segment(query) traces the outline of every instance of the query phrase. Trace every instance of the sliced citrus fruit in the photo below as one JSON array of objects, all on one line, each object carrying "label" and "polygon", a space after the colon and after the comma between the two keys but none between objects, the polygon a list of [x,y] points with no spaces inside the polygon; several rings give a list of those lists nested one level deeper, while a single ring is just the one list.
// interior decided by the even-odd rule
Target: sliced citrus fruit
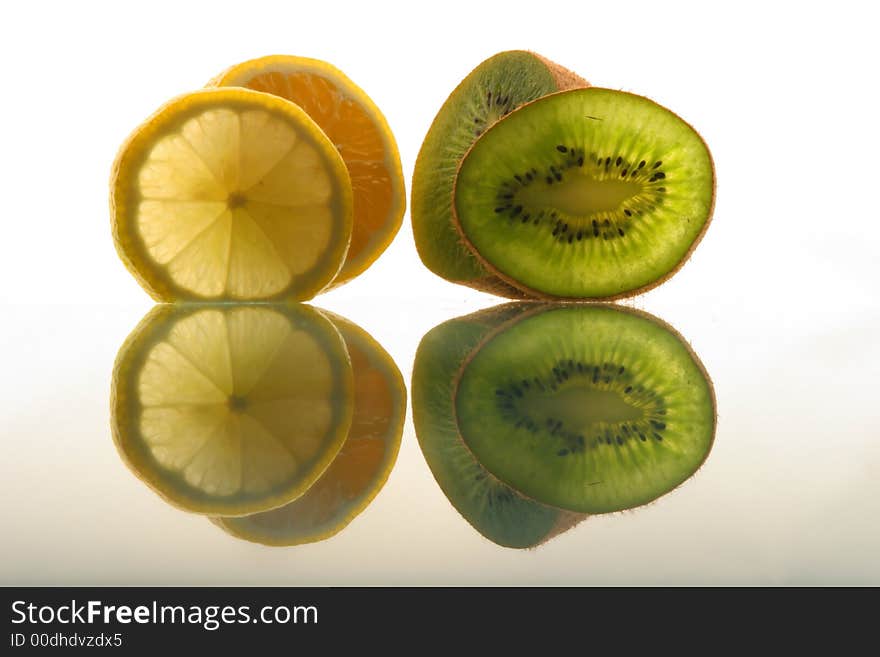
[{"label": "sliced citrus fruit", "polygon": [[347,344],[354,372],[355,406],[350,433],[336,458],[317,482],[303,495],[289,504],[266,512],[236,518],[220,517],[211,519],[230,534],[249,541],[270,545],[296,545],[326,539],[341,531],[374,499],[386,482],[399,451],[406,405],[405,386],[400,372],[387,352],[366,332],[346,319],[326,313],[341,332]]},{"label": "sliced citrus fruit", "polygon": [[228,300],[309,299],[325,287],[337,274],[347,253],[352,223],[352,193],[348,173],[337,150],[311,118],[298,106],[274,96],[244,89],[211,89],[180,96],[161,108],[129,137],[114,163],[111,185],[111,214],[114,239],[121,258],[143,286],[157,300]]},{"label": "sliced citrus fruit", "polygon": [[351,427],[354,399],[352,365],[340,334],[326,318],[306,306],[236,305],[186,305],[159,305],[145,317],[120,350],[112,377],[111,423],[116,447],[133,472],[172,505],[189,511],[233,516],[267,510],[287,503],[304,493],[321,475],[339,451]]},{"label": "sliced citrus fruit", "polygon": [[349,172],[354,194],[354,222],[350,248],[345,263],[332,285],[339,285],[358,275],[374,262],[389,245],[400,228],[406,204],[404,184],[398,147],[385,117],[366,93],[338,69],[323,61],[295,56],[275,55],[247,61],[229,68],[211,81],[210,85],[244,87],[273,94],[294,102],[305,110],[323,130],[338,149]]}]

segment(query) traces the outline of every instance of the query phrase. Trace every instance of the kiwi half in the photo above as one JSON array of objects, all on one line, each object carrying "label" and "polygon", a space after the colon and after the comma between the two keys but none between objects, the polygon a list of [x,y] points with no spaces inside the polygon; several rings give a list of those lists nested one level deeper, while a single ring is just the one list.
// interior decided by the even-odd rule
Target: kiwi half
[{"label": "kiwi half", "polygon": [[451,320],[432,329],[422,340],[418,348],[413,369],[412,394],[413,419],[419,444],[428,465],[444,493],[455,508],[480,534],[499,545],[514,548],[534,547],[571,528],[587,516],[547,506],[529,498],[502,482],[483,467],[463,441],[459,431],[455,411],[455,389],[460,370],[472,351],[501,325],[529,311],[529,304],[509,304],[498,308]]},{"label": "kiwi half", "polygon": [[412,179],[411,212],[413,231],[418,252],[424,264],[436,274],[448,280],[506,296],[523,297],[522,293],[506,284],[485,269],[464,244],[452,223],[452,194],[456,173],[462,158],[475,141],[494,123],[521,105],[559,90],[588,86],[587,82],[572,72],[534,53],[525,51],[507,51],[495,55],[480,64],[460,83],[442,106],[427,133],[417,158]]},{"label": "kiwi half", "polygon": [[685,341],[670,327],[648,314],[607,305],[587,304],[540,305],[513,318],[474,349],[461,365],[453,391],[457,435],[487,471],[524,495],[542,503],[581,513],[603,513],[632,508],[652,501],[687,480],[707,458],[713,443],[716,415],[713,388],[705,370]]},{"label": "kiwi half", "polygon": [[484,133],[463,159],[454,185],[454,222],[465,242],[489,272],[533,298],[616,298],[629,296],[658,285],[682,265],[706,231],[713,210],[715,180],[713,163],[706,144],[695,130],[675,114],[648,99],[624,92],[592,87],[565,91],[540,98],[514,111]]}]

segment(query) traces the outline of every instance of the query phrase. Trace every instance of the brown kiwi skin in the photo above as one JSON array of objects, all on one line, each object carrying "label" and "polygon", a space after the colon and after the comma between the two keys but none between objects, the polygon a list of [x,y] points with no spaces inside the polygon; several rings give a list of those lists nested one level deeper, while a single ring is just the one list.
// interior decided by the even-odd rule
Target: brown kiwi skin
[{"label": "brown kiwi skin", "polygon": [[[712,437],[703,459],[697,466],[689,477],[658,497],[637,506],[602,514],[607,515],[621,513],[652,504],[680,487],[692,478],[703,466],[712,450],[717,430],[717,400],[714,383],[704,365],[689,343],[673,326],[648,312],[635,308],[612,303],[580,300],[570,301],[534,301],[512,302],[474,313],[474,316],[506,315],[516,307],[523,308],[521,312],[507,319],[486,334],[462,361],[453,383],[453,400],[457,399],[461,378],[466,368],[477,354],[488,342],[499,334],[529,317],[554,308],[575,307],[604,308],[624,312],[647,320],[663,328],[676,337],[686,350],[707,382],[712,410]],[[566,531],[591,515],[569,512],[572,516],[561,516],[558,524],[538,545],[542,545],[552,538]],[[459,439],[475,460],[479,461],[459,432]],[[455,405],[453,405],[453,418],[456,428],[459,424]],[[510,486],[508,486],[524,499],[535,500]],[[493,474],[484,468],[487,474],[499,481]],[[537,502],[546,506],[552,506],[542,502]]]},{"label": "brown kiwi skin", "polygon": [[[633,297],[646,292],[662,284],[676,274],[687,262],[703,238],[713,218],[717,186],[716,170],[711,152],[701,134],[689,123],[676,114],[699,138],[705,147],[709,158],[712,180],[712,192],[707,220],[679,262],[667,273],[646,285],[613,295],[598,297],[568,297],[552,295],[529,287],[497,269],[483,257],[466,235],[458,217],[455,199],[460,171],[462,165],[478,141],[474,142],[459,162],[453,185],[453,197],[452,210],[453,224],[459,236],[460,241],[490,275],[485,278],[462,283],[483,291],[510,298],[516,299],[546,301],[611,301]],[[563,93],[570,89],[564,89],[523,104],[506,116],[503,120],[538,100]],[[500,121],[487,128],[480,138],[493,129]],[[644,96],[638,96],[656,105],[660,104]]]},{"label": "brown kiwi skin", "polygon": [[[483,267],[489,272],[488,276],[476,279],[451,281],[484,292],[512,299],[525,300],[543,298],[530,293],[524,288],[515,284],[507,278],[500,276],[496,270],[486,266],[486,262],[479,255],[468,240],[462,238],[461,242],[469,252],[473,254]],[[586,88],[592,86],[589,82],[576,73],[533,51],[525,51],[541,62],[548,70],[552,76],[558,88],[557,92],[580,88]],[[453,217],[457,232],[462,235],[455,212],[454,201],[455,183],[453,189]],[[460,160],[457,167],[461,166]]]}]

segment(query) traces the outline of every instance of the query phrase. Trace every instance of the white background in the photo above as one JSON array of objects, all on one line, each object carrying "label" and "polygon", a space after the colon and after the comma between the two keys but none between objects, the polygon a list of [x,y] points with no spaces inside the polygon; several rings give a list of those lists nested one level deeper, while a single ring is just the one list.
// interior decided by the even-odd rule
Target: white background
[{"label": "white background", "polygon": [[[5,3],[0,18],[2,149],[0,153],[0,352],[4,371],[0,381],[0,526],[0,583],[719,583],[880,583],[880,412],[876,401],[880,371],[880,256],[880,209],[874,196],[878,160],[877,18],[863,2],[808,3],[554,2],[177,2],[143,3]],[[629,302],[670,322],[690,341],[715,381],[720,413],[716,448],[695,479],[651,507],[616,516],[592,519],[533,553],[502,550],[477,535],[452,509],[430,476],[408,421],[397,467],[378,499],[348,530],[324,544],[274,551],[232,540],[203,520],[168,508],[133,477],[115,456],[107,425],[109,374],[117,347],[152,303],[122,266],[111,243],[108,210],[108,175],[117,147],[136,125],[170,97],[195,89],[232,63],[266,54],[289,53],[327,60],[350,75],[381,107],[398,139],[407,186],[422,138],[445,97],[474,66],[499,50],[533,49],[598,85],[640,93],[670,108],[698,128],[713,152],[718,180],[715,219],[685,269],[659,288]],[[360,323],[392,353],[407,381],[418,341],[434,324],[501,301],[445,282],[420,265],[406,214],[401,231],[385,255],[357,280],[313,302]]]}]

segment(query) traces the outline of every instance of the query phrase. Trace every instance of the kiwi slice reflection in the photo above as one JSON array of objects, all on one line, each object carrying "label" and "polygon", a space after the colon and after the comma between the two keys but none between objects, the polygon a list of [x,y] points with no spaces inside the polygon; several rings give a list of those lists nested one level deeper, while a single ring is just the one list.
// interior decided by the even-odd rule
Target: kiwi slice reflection
[{"label": "kiwi slice reflection", "polygon": [[[705,370],[684,340],[668,325],[645,313],[604,304],[520,304],[509,304],[447,322],[426,334],[417,354],[413,380],[413,412],[418,438],[432,471],[452,503],[482,533],[492,539],[505,531],[530,534],[532,543],[540,542],[550,513],[596,514],[633,508],[662,496],[690,477],[709,455],[714,438],[716,412],[713,388]],[[489,492],[499,485],[514,505],[496,503]],[[535,509],[544,511],[545,526],[532,519]],[[526,514],[510,513],[512,506],[530,509]]]}]

